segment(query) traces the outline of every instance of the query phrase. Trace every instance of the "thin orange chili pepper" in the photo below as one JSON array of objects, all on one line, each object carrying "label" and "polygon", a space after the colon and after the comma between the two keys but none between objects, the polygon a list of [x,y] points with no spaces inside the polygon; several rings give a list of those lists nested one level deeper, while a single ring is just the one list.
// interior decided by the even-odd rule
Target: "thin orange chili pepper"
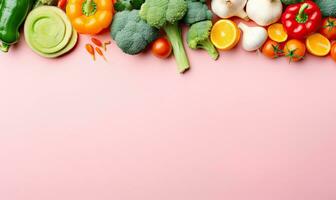
[{"label": "thin orange chili pepper", "polygon": [[86,44],[85,47],[88,53],[92,55],[93,60],[95,61],[95,51],[92,45],[90,44]]},{"label": "thin orange chili pepper", "polygon": [[106,57],[105,57],[103,52],[102,52],[100,48],[96,47],[95,49],[98,54],[102,57],[103,57],[104,60],[107,61]]},{"label": "thin orange chili pepper", "polygon": [[95,45],[99,47],[103,47],[103,43],[97,38],[92,37],[91,40]]}]

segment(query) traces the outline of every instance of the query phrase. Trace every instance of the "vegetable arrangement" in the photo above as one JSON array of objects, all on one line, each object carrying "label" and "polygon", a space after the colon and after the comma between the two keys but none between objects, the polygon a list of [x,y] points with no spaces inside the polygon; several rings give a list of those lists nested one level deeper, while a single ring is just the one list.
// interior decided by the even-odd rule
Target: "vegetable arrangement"
[{"label": "vegetable arrangement", "polygon": [[[85,34],[92,35],[91,42],[85,45],[85,49],[95,61],[97,55],[106,61],[105,52],[111,41],[101,42],[97,36],[105,30],[109,30],[111,37],[119,48],[125,53],[131,55],[139,54],[149,47],[153,55],[162,59],[167,59],[172,53],[176,61],[178,73],[182,73],[188,70],[190,65],[184,44],[184,40],[189,48],[194,50],[203,49],[214,61],[219,58],[219,51],[225,51],[232,50],[241,40],[242,48],[247,51],[260,51],[267,57],[273,59],[287,56],[290,62],[302,61],[308,51],[311,55],[322,57],[329,55],[336,63],[336,0],[212,0],[208,2],[204,0],[0,0],[0,51],[8,52],[10,46],[18,42],[20,37],[19,30],[23,26],[25,39],[28,45],[35,53],[47,58],[55,58],[67,53],[76,46],[79,34]],[[247,21],[252,21],[255,25],[247,25],[243,20],[238,24],[233,20],[234,16]],[[186,39],[182,33],[182,26],[187,26]],[[213,22],[213,15],[223,18]]]}]

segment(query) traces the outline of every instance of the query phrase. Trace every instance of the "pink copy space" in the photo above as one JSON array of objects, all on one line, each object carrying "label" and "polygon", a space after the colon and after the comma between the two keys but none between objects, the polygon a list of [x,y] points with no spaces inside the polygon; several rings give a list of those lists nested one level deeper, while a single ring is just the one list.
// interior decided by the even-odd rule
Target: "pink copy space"
[{"label": "pink copy space", "polygon": [[[114,44],[109,47],[106,64],[99,56],[95,63],[83,48],[89,38],[82,36],[76,49],[70,54],[58,59],[51,60],[42,58],[30,51],[23,40],[7,54],[0,54],[0,200],[7,200],[225,200],[336,200],[336,64],[329,58],[316,58],[309,56],[301,63],[288,64],[286,59],[270,60],[257,53],[246,53],[239,47],[229,52],[222,52],[218,62],[213,62],[205,52],[188,50],[192,68],[185,76],[176,73],[174,59],[160,60],[155,58],[148,52],[138,56],[124,55]],[[99,38],[109,39],[108,33]]]}]

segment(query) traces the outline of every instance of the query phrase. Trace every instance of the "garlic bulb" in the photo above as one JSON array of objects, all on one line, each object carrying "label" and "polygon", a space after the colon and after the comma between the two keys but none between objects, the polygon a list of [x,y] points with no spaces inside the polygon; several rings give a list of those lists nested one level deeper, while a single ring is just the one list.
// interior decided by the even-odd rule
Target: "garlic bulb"
[{"label": "garlic bulb", "polygon": [[229,18],[235,16],[239,17],[243,19],[248,20],[248,18],[246,13],[244,10],[247,0],[212,0],[211,5],[213,12],[218,16],[222,18]]},{"label": "garlic bulb", "polygon": [[279,20],[282,14],[283,7],[281,1],[279,0],[248,0],[246,7],[246,12],[249,18],[261,26],[267,26],[276,22]]},{"label": "garlic bulb", "polygon": [[244,50],[249,51],[254,51],[262,47],[262,46],[265,42],[267,40],[268,36],[267,32],[265,28],[256,26],[257,27],[250,27],[245,24],[241,22],[241,23],[238,24],[238,27],[242,30],[243,34],[242,41],[242,46]]}]

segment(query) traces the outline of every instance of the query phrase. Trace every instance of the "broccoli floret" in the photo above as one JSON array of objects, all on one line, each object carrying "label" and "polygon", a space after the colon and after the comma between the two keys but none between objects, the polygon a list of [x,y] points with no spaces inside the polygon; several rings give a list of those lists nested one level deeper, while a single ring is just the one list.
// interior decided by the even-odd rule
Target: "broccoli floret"
[{"label": "broccoli floret", "polygon": [[144,2],[146,1],[144,0],[131,0],[131,4],[133,8],[134,9],[138,9],[139,10]]},{"label": "broccoli floret", "polygon": [[134,10],[130,11],[126,10],[121,12],[116,13],[114,17],[113,22],[110,28],[112,37],[116,42],[119,48],[124,52],[128,54],[133,55],[138,54],[146,48],[148,44],[155,40],[158,36],[158,31],[156,28],[152,27],[140,18],[138,10]]},{"label": "broccoli floret", "polygon": [[115,4],[114,5],[114,9],[118,12],[125,10],[131,10],[135,9],[139,10],[141,7],[141,5],[146,1],[144,0],[117,0]]},{"label": "broccoli floret", "polygon": [[58,1],[59,0],[37,0],[35,3],[34,7],[36,8],[36,7],[44,5],[52,6],[57,5]]},{"label": "broccoli floret", "polygon": [[212,59],[217,60],[219,56],[217,49],[214,46],[210,40],[209,37],[212,26],[212,22],[210,21],[203,21],[194,24],[191,26],[187,34],[187,42],[190,48],[195,49],[202,49],[206,50],[211,57]]},{"label": "broccoli floret", "polygon": [[205,0],[187,0],[188,10],[186,14],[183,19],[183,22],[189,25],[191,25],[197,22],[208,20],[211,20],[213,16],[212,12],[209,9],[207,5]]},{"label": "broccoli floret", "polygon": [[129,0],[117,0],[114,5],[114,9],[118,12],[125,10],[132,10],[133,8],[131,4],[131,1]]},{"label": "broccoli floret", "polygon": [[179,25],[179,21],[183,18],[187,11],[187,4],[185,0],[146,0],[142,6],[140,11],[140,15],[143,20],[145,20],[148,24],[157,28],[162,28],[166,32],[167,36],[170,41],[172,45],[174,54],[178,66],[178,70],[181,74],[189,68],[189,62],[183,44],[181,29]]}]

